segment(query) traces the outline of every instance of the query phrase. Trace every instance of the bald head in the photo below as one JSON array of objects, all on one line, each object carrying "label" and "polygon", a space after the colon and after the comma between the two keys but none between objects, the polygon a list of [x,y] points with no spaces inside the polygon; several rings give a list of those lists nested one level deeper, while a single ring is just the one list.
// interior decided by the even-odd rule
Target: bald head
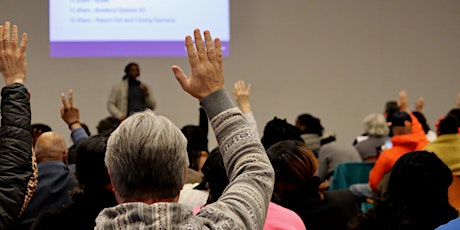
[{"label": "bald head", "polygon": [[47,132],[40,135],[35,145],[35,151],[38,163],[49,161],[63,161],[67,156],[67,148],[64,140],[59,135],[54,132]]}]

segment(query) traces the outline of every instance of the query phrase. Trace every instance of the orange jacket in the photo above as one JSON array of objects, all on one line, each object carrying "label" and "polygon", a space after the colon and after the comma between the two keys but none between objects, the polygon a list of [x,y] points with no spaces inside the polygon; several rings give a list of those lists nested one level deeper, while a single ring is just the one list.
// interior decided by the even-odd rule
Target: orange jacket
[{"label": "orange jacket", "polygon": [[393,147],[390,149],[382,151],[369,175],[369,185],[373,190],[377,190],[377,186],[385,175],[387,173],[391,170],[396,161],[403,155],[407,153],[412,151],[421,150],[425,147],[428,142],[423,128],[417,118],[410,113],[409,114],[412,120],[412,134],[399,135],[393,136],[392,139]]}]

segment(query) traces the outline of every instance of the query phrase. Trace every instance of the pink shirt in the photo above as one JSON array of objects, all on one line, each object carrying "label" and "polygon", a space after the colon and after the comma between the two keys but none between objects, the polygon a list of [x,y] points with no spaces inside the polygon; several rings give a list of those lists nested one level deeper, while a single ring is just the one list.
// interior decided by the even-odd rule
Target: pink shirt
[{"label": "pink shirt", "polygon": [[[268,208],[266,222],[265,220],[264,230],[307,230],[301,218],[293,211],[271,202],[270,201]],[[202,207],[197,207],[193,209],[193,213],[196,214],[199,212]]]}]

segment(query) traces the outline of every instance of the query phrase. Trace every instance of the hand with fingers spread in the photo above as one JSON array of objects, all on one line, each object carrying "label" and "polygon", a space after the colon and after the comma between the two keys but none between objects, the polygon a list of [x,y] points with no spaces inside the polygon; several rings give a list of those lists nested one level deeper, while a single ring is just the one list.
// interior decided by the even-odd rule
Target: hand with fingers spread
[{"label": "hand with fingers spread", "polygon": [[233,94],[238,105],[243,113],[247,113],[251,112],[251,106],[249,100],[251,85],[252,84],[248,84],[246,88],[245,83],[243,80],[238,80],[234,85]]},{"label": "hand with fingers spread", "polygon": [[421,97],[415,102],[415,110],[418,112],[422,112],[424,104],[424,99],[425,98]]},{"label": "hand with fingers spread", "polygon": [[210,94],[223,88],[224,84],[223,68],[222,63],[222,50],[220,40],[218,37],[213,41],[209,31],[204,31],[205,44],[203,41],[199,29],[195,29],[194,32],[195,47],[193,44],[191,36],[187,36],[185,40],[189,63],[191,68],[191,72],[190,77],[187,77],[181,68],[175,65],[172,68],[176,78],[183,89],[185,91],[194,97],[201,100]]},{"label": "hand with fingers spread", "polygon": [[6,85],[10,85],[16,83],[24,84],[26,76],[26,55],[27,39],[27,35],[25,32],[22,36],[22,38],[19,48],[18,45],[18,27],[15,25],[12,26],[12,32],[10,36],[10,22],[5,22],[4,26],[0,26],[0,72],[4,79]]},{"label": "hand with fingers spread", "polygon": [[80,121],[80,117],[78,108],[74,107],[73,102],[73,91],[69,89],[68,95],[68,99],[66,99],[65,94],[61,92],[61,98],[62,102],[61,109],[61,118],[68,124],[69,128],[69,129],[73,130],[81,127]]}]

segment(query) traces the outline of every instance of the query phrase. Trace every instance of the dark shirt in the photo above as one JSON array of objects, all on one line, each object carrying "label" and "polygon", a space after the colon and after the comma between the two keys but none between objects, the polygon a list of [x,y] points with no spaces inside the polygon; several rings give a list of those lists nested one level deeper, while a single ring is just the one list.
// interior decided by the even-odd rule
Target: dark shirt
[{"label": "dark shirt", "polygon": [[115,198],[114,193],[107,190],[87,194],[79,194],[74,197],[74,203],[68,207],[54,210],[46,213],[38,217],[31,228],[35,230],[46,229],[65,229],[69,230],[76,229],[74,230],[94,229],[95,225],[95,220],[98,214],[105,208],[112,207],[117,205]]},{"label": "dark shirt", "polygon": [[66,206],[71,204],[70,191],[74,189],[77,185],[77,182],[67,166],[62,161],[46,161],[38,164],[38,182],[36,190],[27,208],[26,208],[19,221],[18,229],[29,229],[35,218],[41,214],[50,210]]},{"label": "dark shirt", "polygon": [[144,91],[139,87],[141,83],[138,80],[130,78],[128,80],[128,116],[136,112],[144,111],[146,102]]},{"label": "dark shirt", "polygon": [[307,195],[307,193],[299,193],[293,194],[286,200],[275,202],[284,207],[292,210],[300,216],[308,230],[329,230],[333,229],[336,230],[347,229],[348,222],[359,214],[359,208],[352,193],[348,190],[333,190],[324,192],[324,199],[321,199],[317,196]]}]

